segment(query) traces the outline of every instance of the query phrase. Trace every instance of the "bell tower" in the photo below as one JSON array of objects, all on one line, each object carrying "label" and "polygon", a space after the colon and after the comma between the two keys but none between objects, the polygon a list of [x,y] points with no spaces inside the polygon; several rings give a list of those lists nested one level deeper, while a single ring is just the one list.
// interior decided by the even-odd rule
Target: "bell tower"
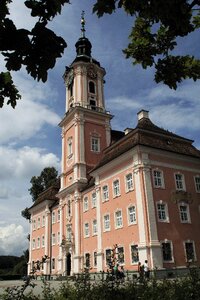
[{"label": "bell tower", "polygon": [[67,67],[63,76],[66,87],[66,112],[64,117],[60,124],[62,128],[62,163],[61,190],[76,183],[79,189],[87,183],[87,172],[91,169],[99,162],[102,156],[102,152],[110,143],[110,121],[112,117],[105,109],[104,92],[104,82],[105,70],[98,61],[93,58],[91,54],[92,45],[89,40],[85,35],[85,23],[84,12],[82,12],[81,25],[81,36],[75,44],[76,50],[76,56],[71,65]]}]

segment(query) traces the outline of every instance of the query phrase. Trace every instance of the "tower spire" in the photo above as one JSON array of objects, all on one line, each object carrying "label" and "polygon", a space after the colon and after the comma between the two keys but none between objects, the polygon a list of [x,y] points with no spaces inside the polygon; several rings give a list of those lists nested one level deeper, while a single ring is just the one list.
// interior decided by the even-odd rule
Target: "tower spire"
[{"label": "tower spire", "polygon": [[85,36],[85,20],[84,15],[85,17],[85,11],[82,11],[81,18],[81,27],[82,25],[81,32],[81,37],[84,38]]}]

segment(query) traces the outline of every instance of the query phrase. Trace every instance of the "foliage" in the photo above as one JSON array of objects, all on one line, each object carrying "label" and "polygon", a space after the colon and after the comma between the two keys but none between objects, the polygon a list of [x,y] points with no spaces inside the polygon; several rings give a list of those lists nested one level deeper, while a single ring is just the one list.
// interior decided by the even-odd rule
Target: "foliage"
[{"label": "foliage", "polygon": [[177,40],[184,37],[200,28],[200,1],[198,0],[191,1],[183,0],[162,0],[158,1],[154,0],[136,0],[132,1],[126,0],[98,0],[94,6],[93,11],[100,17],[106,13],[111,14],[118,8],[123,9],[128,15],[133,16],[134,24],[130,36],[129,35],[130,42],[128,46],[124,51],[126,58],[131,58],[134,64],[140,64],[145,69],[154,66],[155,68],[155,79],[156,83],[163,82],[171,88],[176,89],[178,83],[180,83],[183,79],[190,78],[195,81],[200,78],[200,60],[190,55],[175,55],[175,49],[178,44]]},{"label": "foliage", "polygon": [[31,215],[29,211],[29,209],[27,206],[25,209],[21,211],[21,213],[22,217],[23,217],[28,220],[29,220],[30,223],[30,221]]},{"label": "foliage", "polygon": [[40,193],[41,193],[52,185],[57,181],[58,171],[53,167],[45,167],[39,176],[33,176],[30,181],[30,182],[32,185],[29,191],[32,197],[33,203],[37,199]]},{"label": "foliage", "polygon": [[[29,293],[29,298],[23,294],[20,294],[22,298],[17,297],[12,290],[18,290],[18,296],[22,289],[25,293],[26,288],[32,284],[28,279],[22,287],[8,289],[4,296],[4,300],[30,299],[51,300],[108,300],[113,299],[118,300],[125,299],[123,300],[141,300],[200,300],[200,288],[199,269],[193,269],[188,277],[166,280],[158,280],[154,279],[141,282],[140,283],[136,280],[120,283],[117,281],[100,281],[91,283],[89,279],[85,275],[81,276],[73,283],[68,282],[62,283],[59,290],[57,291],[51,288],[50,284],[44,281],[43,283],[42,292],[39,296],[34,298],[34,293]],[[12,294],[12,298],[8,296]]]},{"label": "foliage", "polygon": [[4,55],[5,66],[8,72],[0,72],[0,107],[2,107],[4,103],[4,99],[7,99],[7,104],[10,104],[14,109],[16,105],[17,100],[21,98],[19,92],[13,82],[11,72],[20,70],[22,66],[25,66],[27,73],[31,75],[34,79],[41,80],[44,82],[47,80],[47,76],[48,70],[54,67],[57,58],[63,54],[64,50],[67,45],[63,38],[58,36],[51,30],[47,28],[48,24],[56,15],[61,13],[64,4],[68,4],[70,0],[30,0],[24,1],[24,5],[29,9],[32,17],[36,18],[35,24],[31,30],[29,30],[22,28],[18,29],[10,18],[8,18],[9,14],[9,5],[13,0],[0,0],[0,54]]},{"label": "foliage", "polygon": [[26,275],[27,273],[27,264],[29,255],[29,251],[27,250],[26,250],[21,257],[13,256],[0,256],[0,275]]}]

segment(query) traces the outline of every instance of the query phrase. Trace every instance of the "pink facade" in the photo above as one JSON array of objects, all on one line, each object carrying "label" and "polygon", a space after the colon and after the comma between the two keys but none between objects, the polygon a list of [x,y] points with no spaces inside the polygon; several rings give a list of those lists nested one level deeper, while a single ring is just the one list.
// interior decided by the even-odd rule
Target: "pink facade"
[{"label": "pink facade", "polygon": [[128,270],[137,270],[138,260],[143,263],[147,259],[151,268],[161,269],[187,266],[188,263],[200,264],[200,242],[199,238],[200,220],[200,152],[192,145],[192,141],[176,135],[153,124],[149,118],[148,112],[143,110],[138,113],[138,124],[135,129],[130,129],[124,133],[111,130],[110,121],[112,117],[105,109],[104,95],[103,88],[105,71],[96,60],[91,57],[91,45],[88,39],[82,36],[76,44],[77,55],[71,66],[67,67],[64,76],[66,87],[66,113],[63,119],[59,124],[62,130],[62,169],[60,177],[60,186],[48,190],[42,194],[30,209],[31,215],[30,249],[29,274],[36,260],[40,260],[45,255],[49,256],[42,269],[37,273],[69,275],[81,272],[87,267],[93,272],[106,271],[111,263],[118,263]]}]

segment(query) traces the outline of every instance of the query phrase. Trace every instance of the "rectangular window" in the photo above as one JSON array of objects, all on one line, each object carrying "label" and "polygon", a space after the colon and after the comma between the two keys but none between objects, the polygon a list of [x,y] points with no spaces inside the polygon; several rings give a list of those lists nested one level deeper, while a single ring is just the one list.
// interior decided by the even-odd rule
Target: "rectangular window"
[{"label": "rectangular window", "polygon": [[139,256],[138,249],[138,245],[131,245],[131,260],[132,264],[135,264],[139,262]]},{"label": "rectangular window", "polygon": [[40,237],[38,237],[37,240],[37,248],[40,248]]},{"label": "rectangular window", "polygon": [[175,178],[176,190],[184,190],[185,189],[184,180],[184,176],[181,174],[175,174]]},{"label": "rectangular window", "polygon": [[106,255],[106,265],[109,266],[112,264],[112,256],[111,249],[106,249],[105,253]]},{"label": "rectangular window", "polygon": [[52,269],[55,269],[55,258],[52,258],[52,267],[51,265]]},{"label": "rectangular window", "polygon": [[56,237],[55,233],[52,233],[52,245],[55,245],[56,243]]},{"label": "rectangular window", "polygon": [[196,192],[200,192],[200,176],[195,176],[195,184]]},{"label": "rectangular window", "polygon": [[166,262],[172,261],[172,251],[171,242],[163,242],[162,245],[162,249],[163,261]]},{"label": "rectangular window", "polygon": [[42,218],[42,225],[44,228],[45,224],[45,215],[43,215]]},{"label": "rectangular window", "polygon": [[70,137],[69,139],[68,137],[67,144],[67,154],[68,158],[72,156],[73,151],[72,144],[72,137]]},{"label": "rectangular window", "polygon": [[119,180],[115,180],[113,183],[113,191],[114,197],[119,196],[120,195]]},{"label": "rectangular window", "polygon": [[41,240],[42,247],[45,247],[45,236],[43,234],[42,238],[42,242]]},{"label": "rectangular window", "polygon": [[124,247],[118,247],[118,260],[119,264],[124,264]]},{"label": "rectangular window", "polygon": [[97,267],[97,252],[94,252],[94,267]]},{"label": "rectangular window", "polygon": [[37,228],[40,228],[40,217],[38,217],[37,224]]},{"label": "rectangular window", "polygon": [[110,229],[110,217],[108,214],[104,216],[104,222],[103,220],[104,226],[104,231],[109,231]]},{"label": "rectangular window", "polygon": [[97,233],[97,220],[93,220],[93,235],[96,235]]},{"label": "rectangular window", "polygon": [[157,207],[158,219],[160,221],[166,221],[167,219],[166,208],[166,204],[164,203],[157,203]]},{"label": "rectangular window", "polygon": [[89,204],[88,197],[85,197],[83,201],[83,207],[84,211],[87,211],[89,208]]},{"label": "rectangular window", "polygon": [[34,218],[33,223],[33,230],[37,229],[36,228],[36,220]]},{"label": "rectangular window", "polygon": [[87,253],[85,255],[85,266],[86,268],[90,268],[90,255],[91,254]]},{"label": "rectangular window", "polygon": [[35,249],[35,239],[33,239],[32,242],[32,249]]},{"label": "rectangular window", "polygon": [[100,152],[100,139],[97,137],[92,137],[91,140],[91,151],[96,152]]},{"label": "rectangular window", "polygon": [[58,232],[57,235],[57,244],[60,244],[60,232]]},{"label": "rectangular window", "polygon": [[59,208],[57,215],[57,222],[60,222],[60,216],[61,212]]},{"label": "rectangular window", "polygon": [[103,185],[102,192],[102,196],[104,201],[108,200],[109,196],[108,191],[108,187],[106,184],[104,187]]},{"label": "rectangular window", "polygon": [[116,212],[115,213],[115,224],[116,228],[121,228],[123,226],[122,215],[122,211],[120,210]]},{"label": "rectangular window", "polygon": [[195,261],[195,255],[194,246],[194,242],[192,241],[187,241],[189,242],[185,242],[185,248],[186,258],[187,262],[190,262]]},{"label": "rectangular window", "polygon": [[95,192],[93,193],[92,194],[92,207],[95,208],[97,203],[96,204],[97,200],[96,192]]},{"label": "rectangular window", "polygon": [[164,186],[163,177],[163,172],[158,170],[153,170],[153,175],[154,187],[159,188]]},{"label": "rectangular window", "polygon": [[180,219],[182,223],[186,223],[190,222],[189,213],[189,208],[187,204],[181,204],[179,205]]},{"label": "rectangular window", "polygon": [[126,175],[126,191],[130,191],[133,190],[133,176],[131,172],[130,174]]},{"label": "rectangular window", "polygon": [[56,217],[55,212],[52,212],[52,223],[53,225],[56,221]]},{"label": "rectangular window", "polygon": [[135,206],[132,206],[128,208],[128,223],[129,225],[137,223],[136,222],[136,210]]},{"label": "rectangular window", "polygon": [[89,236],[89,223],[85,223],[84,226],[84,236],[87,237]]}]

